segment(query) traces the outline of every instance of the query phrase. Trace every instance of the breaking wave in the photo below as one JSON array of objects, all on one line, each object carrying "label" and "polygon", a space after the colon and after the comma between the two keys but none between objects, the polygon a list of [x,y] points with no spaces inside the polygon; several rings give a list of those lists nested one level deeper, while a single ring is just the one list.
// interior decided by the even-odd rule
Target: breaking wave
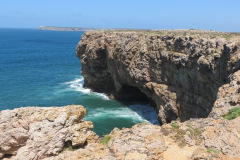
[{"label": "breaking wave", "polygon": [[83,86],[84,82],[84,78],[82,77],[80,78],[75,78],[73,81],[65,82],[66,86],[67,84],[68,89],[69,89],[79,92],[84,93],[82,94],[92,95],[94,96],[103,98],[105,100],[110,100],[110,99],[106,94],[102,93],[95,92],[91,91],[91,89],[84,88]]}]

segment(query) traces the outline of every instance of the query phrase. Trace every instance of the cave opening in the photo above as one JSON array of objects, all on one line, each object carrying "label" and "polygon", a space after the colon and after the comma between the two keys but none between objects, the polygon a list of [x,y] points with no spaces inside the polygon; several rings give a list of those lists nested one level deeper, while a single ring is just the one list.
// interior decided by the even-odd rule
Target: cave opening
[{"label": "cave opening", "polygon": [[150,98],[138,88],[134,86],[132,86],[125,84],[121,84],[121,89],[117,92],[115,93],[114,98],[119,102],[130,109],[137,114],[136,119],[140,118],[138,116],[139,116],[147,122],[148,122],[155,125],[160,125],[159,121],[158,120],[158,110],[156,109],[156,105],[154,101]]},{"label": "cave opening", "polygon": [[122,84],[121,89],[117,92],[114,94],[115,99],[120,100],[128,101],[132,101],[141,102],[150,103],[149,99],[139,88],[132,86],[124,84]]}]

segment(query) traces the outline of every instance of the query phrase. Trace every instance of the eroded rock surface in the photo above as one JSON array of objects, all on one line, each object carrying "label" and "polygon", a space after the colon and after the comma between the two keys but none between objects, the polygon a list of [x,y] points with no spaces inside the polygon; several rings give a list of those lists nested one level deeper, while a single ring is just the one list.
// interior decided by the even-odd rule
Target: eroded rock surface
[{"label": "eroded rock surface", "polygon": [[240,106],[240,70],[239,70],[232,75],[230,75],[230,82],[220,87],[217,95],[217,99],[214,104],[213,108],[209,116],[209,117],[218,118],[226,114],[232,108]]},{"label": "eroded rock surface", "polygon": [[108,143],[108,146],[116,157],[123,159],[151,159],[174,160],[188,160],[192,159],[196,160],[203,159],[228,159],[235,160],[239,159],[240,153],[240,117],[231,121],[223,119],[213,119],[209,118],[203,119],[192,119],[183,123],[176,122],[171,124],[167,124],[160,127],[146,123],[138,124],[130,128],[119,130],[116,129],[110,134],[112,137]]},{"label": "eroded rock surface", "polygon": [[163,123],[170,122],[177,119],[184,121],[190,118],[201,117],[207,117],[209,114],[217,97],[218,88],[229,82],[229,76],[240,69],[240,50],[239,35],[233,35],[225,33],[214,32],[188,31],[173,31],[169,32],[157,31],[94,31],[92,32],[85,32],[80,41],[77,47],[77,55],[80,59],[82,66],[82,74],[85,79],[85,86],[97,91],[104,92],[113,93],[117,99],[128,98],[132,99],[135,96],[142,100],[141,93],[144,93],[150,100],[154,102],[158,112],[159,123]]},{"label": "eroded rock surface", "polygon": [[92,143],[74,151],[67,150],[57,156],[48,158],[48,160],[81,159],[97,159],[120,160],[124,159],[131,160],[148,160],[152,159],[167,160],[198,160],[202,159],[223,160],[239,160],[240,154],[240,117],[230,121],[223,119],[214,119],[210,118],[202,119],[192,119],[183,123],[175,122],[161,126],[158,126],[146,123],[137,124],[131,128],[125,128],[121,130],[116,128],[107,136],[111,137],[106,146],[99,143]]},{"label": "eroded rock surface", "polygon": [[0,112],[0,158],[5,156],[13,156],[13,159],[19,160],[38,159],[42,159],[46,157],[57,155],[63,151],[64,147],[71,146],[76,147],[80,147],[85,145],[89,141],[96,141],[98,137],[91,130],[93,126],[92,122],[84,121],[84,117],[86,113],[86,109],[81,106],[77,105],[71,105],[64,107],[30,107],[20,108],[12,110],[5,110]]},{"label": "eroded rock surface", "polygon": [[95,133],[90,130],[93,128],[92,122],[84,121],[84,117],[86,110],[82,106],[74,105],[63,107],[30,107],[1,111],[0,114],[0,153],[3,160],[57,160],[99,159],[108,160],[123,160],[121,159],[138,160],[158,159],[161,160],[188,160],[192,159],[197,160],[203,159],[222,160],[238,160],[240,156],[240,117],[229,121],[221,117],[215,118],[195,119],[191,119],[182,123],[177,121],[159,126],[146,123],[137,124],[131,128],[124,128],[120,130],[116,128],[108,135],[110,141],[106,141],[106,145],[100,143],[101,141]]}]

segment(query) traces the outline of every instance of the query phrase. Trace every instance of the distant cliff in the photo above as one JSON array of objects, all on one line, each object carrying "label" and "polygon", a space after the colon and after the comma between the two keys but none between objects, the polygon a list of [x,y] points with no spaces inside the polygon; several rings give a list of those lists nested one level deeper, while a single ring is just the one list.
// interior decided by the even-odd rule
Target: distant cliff
[{"label": "distant cliff", "polygon": [[[196,30],[164,30],[162,31],[98,31],[86,32],[82,37],[80,42],[77,47],[77,55],[80,59],[82,66],[82,74],[85,79],[85,86],[97,91],[112,93],[116,99],[132,98],[141,100],[145,96],[153,103],[157,110],[160,123],[166,123],[175,120],[179,120],[184,121],[190,118],[207,117],[211,111],[218,94],[218,89],[223,85],[230,82],[229,76],[240,69],[240,47],[239,34]],[[235,94],[237,94],[237,98],[234,103],[228,100],[227,104],[232,107],[240,104],[239,89]]]},{"label": "distant cliff", "polygon": [[46,26],[41,26],[37,29],[41,30],[45,30],[60,31],[82,31],[97,30],[95,28],[91,28],[77,27],[60,27]]},{"label": "distant cliff", "polygon": [[[41,26],[37,29],[41,30],[45,30],[58,31],[99,31],[97,30],[103,31],[116,30],[113,28],[97,28],[81,27],[62,27],[46,26]],[[120,29],[123,30],[134,30],[132,29]]]}]

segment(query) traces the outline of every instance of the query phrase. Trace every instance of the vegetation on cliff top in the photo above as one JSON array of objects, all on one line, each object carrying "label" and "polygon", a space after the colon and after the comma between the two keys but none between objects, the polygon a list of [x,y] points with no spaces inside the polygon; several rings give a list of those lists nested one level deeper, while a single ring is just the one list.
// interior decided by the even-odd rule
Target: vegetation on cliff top
[{"label": "vegetation on cliff top", "polygon": [[229,120],[232,120],[240,116],[240,106],[236,107],[235,107],[230,110],[227,114],[222,117]]},{"label": "vegetation on cliff top", "polygon": [[106,145],[107,147],[108,142],[111,138],[111,136],[103,136],[105,137],[101,140],[101,144]]},{"label": "vegetation on cliff top", "polygon": [[211,153],[215,153],[215,154],[219,153],[219,151],[212,148],[207,148],[207,152]]},{"label": "vegetation on cliff top", "polygon": [[202,141],[203,140],[201,136],[201,133],[205,130],[202,130],[198,128],[194,128],[189,124],[185,125],[188,127],[184,129],[180,129],[180,126],[179,125],[175,123],[171,123],[172,129],[176,134],[172,137],[172,138],[176,140],[179,146],[179,147],[183,147],[187,145],[186,144],[184,137],[186,135],[195,141],[195,142],[198,146]]},{"label": "vegetation on cliff top", "polygon": [[235,40],[239,40],[240,42],[240,33],[234,32],[223,32],[208,30],[190,29],[182,29],[164,30],[136,30],[124,30],[118,29],[120,30],[109,30],[105,32],[108,32],[112,33],[117,32],[135,32],[147,34],[156,34],[162,36],[166,35],[183,36],[196,36],[196,35],[201,37],[202,38],[208,38],[206,37],[215,38],[223,38],[227,40],[233,39]]}]

